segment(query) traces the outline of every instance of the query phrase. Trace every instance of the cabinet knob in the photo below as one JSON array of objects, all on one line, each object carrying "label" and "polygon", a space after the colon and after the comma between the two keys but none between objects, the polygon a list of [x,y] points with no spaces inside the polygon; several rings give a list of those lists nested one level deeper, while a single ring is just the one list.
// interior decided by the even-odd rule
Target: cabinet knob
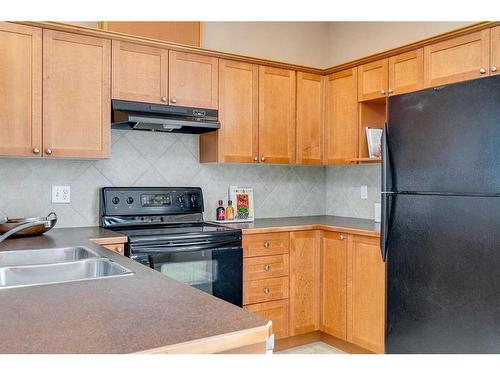
[{"label": "cabinet knob", "polygon": [[115,251],[119,253],[123,253],[123,251],[122,247],[119,246],[115,248]]},{"label": "cabinet knob", "polygon": [[261,157],[261,162],[265,162],[265,157]]},{"label": "cabinet knob", "polygon": [[268,265],[267,263],[264,267],[264,269],[266,272],[269,271],[270,267],[269,263]]},{"label": "cabinet knob", "polygon": [[270,292],[268,288],[264,288],[264,292],[265,294],[269,294],[269,292]]},{"label": "cabinet knob", "polygon": [[258,161],[258,157],[256,156],[252,159],[256,162]]},{"label": "cabinet knob", "polygon": [[171,102],[175,104],[177,101],[174,97],[173,99],[172,97]]},{"label": "cabinet knob", "polygon": [[162,103],[163,102],[167,102],[167,97],[163,96],[161,98]]},{"label": "cabinet knob", "polygon": [[386,93],[386,91],[382,89],[380,92],[381,95],[385,95]]},{"label": "cabinet knob", "polygon": [[482,68],[479,70],[480,74],[485,74],[486,73],[486,69]]},{"label": "cabinet knob", "polygon": [[342,234],[340,234],[339,237],[340,240],[344,240],[344,235]]},{"label": "cabinet knob", "polygon": [[388,93],[391,94],[393,93],[393,90],[389,88]]},{"label": "cabinet knob", "polygon": [[265,241],[263,245],[264,245],[265,248],[269,248],[270,245],[268,241]]},{"label": "cabinet knob", "polygon": [[45,151],[46,155],[51,155],[52,154],[52,150],[49,148],[48,147]]},{"label": "cabinet knob", "polygon": [[496,66],[492,66],[491,69],[492,72],[496,72],[497,71],[497,67]]},{"label": "cabinet knob", "polygon": [[40,153],[40,149],[35,147],[35,148],[32,149],[33,154],[39,154]]}]

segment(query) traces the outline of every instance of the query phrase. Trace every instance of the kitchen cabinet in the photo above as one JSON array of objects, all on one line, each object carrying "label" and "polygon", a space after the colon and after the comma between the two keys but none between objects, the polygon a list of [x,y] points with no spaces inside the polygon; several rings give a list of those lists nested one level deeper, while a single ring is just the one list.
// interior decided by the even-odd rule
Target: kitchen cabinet
[{"label": "kitchen cabinet", "polygon": [[214,57],[189,53],[174,51],[169,51],[169,104],[181,106],[214,109],[218,109],[218,58]]},{"label": "kitchen cabinet", "polygon": [[491,29],[491,55],[490,70],[490,74],[498,74],[500,71],[500,25]]},{"label": "kitchen cabinet", "polygon": [[389,58],[388,68],[389,70],[389,84],[388,95],[395,95],[402,94],[422,89],[424,84],[424,67],[423,48],[400,54]]},{"label": "kitchen cabinet", "polygon": [[385,264],[382,260],[378,238],[353,235],[348,247],[347,286],[348,301],[347,306],[347,340],[353,343],[376,353],[384,353],[385,319]]},{"label": "kitchen cabinet", "polygon": [[295,161],[295,116],[296,94],[296,72],[292,70],[281,69],[264,66],[259,66],[259,146],[260,162],[276,164],[293,164]]},{"label": "kitchen cabinet", "polygon": [[325,164],[329,165],[345,163],[347,159],[357,158],[358,148],[358,123],[359,119],[358,115],[357,76],[357,67],[332,74],[327,77],[326,86],[326,123],[324,135],[325,149]]},{"label": "kitchen cabinet", "polygon": [[388,59],[382,59],[380,60],[365,64],[358,67],[358,101],[363,101],[381,98],[387,96],[388,86]]},{"label": "kitchen cabinet", "polygon": [[280,339],[285,338],[289,336],[289,331],[288,327],[289,323],[288,319],[289,317],[289,313],[288,300],[278,300],[280,301],[275,301],[256,304],[245,306],[244,309],[271,321],[272,321],[272,331],[275,336],[275,339]]},{"label": "kitchen cabinet", "polygon": [[320,231],[316,230],[309,231],[299,231],[290,233],[290,275],[289,279],[290,285],[289,307],[290,319],[289,329],[290,335],[297,335],[315,331],[319,329],[320,279]]},{"label": "kitchen cabinet", "polygon": [[433,44],[424,47],[424,83],[425,87],[430,87],[462,81],[483,77],[489,75],[490,43],[490,30],[485,29],[479,31]]},{"label": "kitchen cabinet", "polygon": [[289,295],[289,277],[278,277],[276,278],[269,278],[244,282],[243,291],[243,304],[246,305],[263,302],[282,299],[287,299]]},{"label": "kitchen cabinet", "polygon": [[42,30],[34,27],[0,22],[0,95],[1,99],[0,104],[0,156],[41,156],[40,151],[42,147]]},{"label": "kitchen cabinet", "polygon": [[164,49],[150,47],[114,40],[112,44],[112,98],[131,101],[166,104],[168,99],[168,50]]},{"label": "kitchen cabinet", "polygon": [[339,338],[343,340],[347,340],[347,259],[348,253],[347,249],[348,235],[344,233],[330,232],[323,232],[322,236],[321,261],[321,318],[320,327],[323,332]]},{"label": "kitchen cabinet", "polygon": [[257,257],[245,258],[243,262],[243,279],[246,281],[287,276],[289,273],[289,258],[288,254],[280,254],[282,255],[261,256]]},{"label": "kitchen cabinet", "polygon": [[297,94],[296,117],[296,156],[298,164],[303,164],[320,165],[322,162],[322,140],[323,128],[324,106],[324,79],[319,75],[301,72],[297,72]]},{"label": "kitchen cabinet", "polygon": [[219,119],[221,123],[221,127],[218,131],[205,133],[200,135],[200,162],[215,162],[251,163],[258,161],[258,66],[250,64],[228,60],[220,59],[219,64]]},{"label": "kitchen cabinet", "polygon": [[43,33],[43,150],[44,156],[57,157],[101,158],[110,157],[111,64],[111,40],[45,29]]},{"label": "kitchen cabinet", "polygon": [[109,250],[113,251],[121,255],[124,255],[124,251],[125,245],[124,243],[117,243],[115,244],[111,244],[101,245],[104,247]]},{"label": "kitchen cabinet", "polygon": [[243,236],[242,240],[243,254],[244,257],[249,257],[282,254],[288,254],[289,250],[289,232],[280,232],[278,233],[248,234]]}]

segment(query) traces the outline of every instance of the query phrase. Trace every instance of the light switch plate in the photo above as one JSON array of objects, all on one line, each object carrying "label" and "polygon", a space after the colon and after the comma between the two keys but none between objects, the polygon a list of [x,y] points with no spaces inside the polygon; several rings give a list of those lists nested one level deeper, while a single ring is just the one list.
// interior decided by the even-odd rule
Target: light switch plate
[{"label": "light switch plate", "polygon": [[364,200],[366,200],[368,197],[368,189],[367,185],[362,185],[360,189],[360,198]]},{"label": "light switch plate", "polygon": [[70,203],[70,186],[52,186],[52,203]]}]

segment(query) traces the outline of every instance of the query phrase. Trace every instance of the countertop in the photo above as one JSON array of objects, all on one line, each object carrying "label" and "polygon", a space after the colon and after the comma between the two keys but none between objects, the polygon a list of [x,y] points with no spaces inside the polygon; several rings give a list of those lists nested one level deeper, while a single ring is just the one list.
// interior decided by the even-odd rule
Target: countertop
[{"label": "countertop", "polygon": [[380,223],[375,222],[374,220],[353,218],[328,215],[321,215],[317,216],[289,217],[273,218],[257,219],[253,222],[247,223],[227,223],[221,224],[234,228],[242,229],[243,234],[262,233],[285,231],[308,230],[319,229],[323,230],[338,231],[371,236],[380,236]]},{"label": "countertop", "polygon": [[63,247],[68,246],[85,246],[134,271],[134,275],[115,278],[6,289],[0,289],[0,353],[127,353],[145,351],[190,342],[199,343],[208,338],[230,336],[233,343],[237,341],[234,336],[235,332],[249,333],[258,328],[267,327],[267,321],[240,308],[186,285],[164,276],[160,273],[91,242],[91,238],[109,238],[124,239],[120,234],[96,227],[54,229],[41,236],[19,239],[9,239],[0,244],[0,251],[19,249]]}]

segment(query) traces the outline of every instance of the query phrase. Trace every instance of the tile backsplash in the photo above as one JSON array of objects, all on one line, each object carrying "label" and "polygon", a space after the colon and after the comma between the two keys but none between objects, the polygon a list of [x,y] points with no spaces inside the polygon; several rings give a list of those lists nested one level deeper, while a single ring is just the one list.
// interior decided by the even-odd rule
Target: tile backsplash
[{"label": "tile backsplash", "polygon": [[[104,186],[200,186],[204,192],[206,220],[214,219],[217,199],[227,200],[228,185],[249,186],[254,188],[255,213],[257,217],[316,215],[325,214],[325,202],[327,197],[326,176],[332,177],[332,171],[322,167],[263,165],[243,165],[199,164],[198,159],[198,136],[134,131],[124,131],[112,130],[112,158],[105,160],[81,160],[9,158],[0,158],[0,216],[41,216],[55,210],[59,217],[58,227],[98,225],[98,190]],[[71,204],[51,204],[51,189],[52,185],[71,185]]]}]

